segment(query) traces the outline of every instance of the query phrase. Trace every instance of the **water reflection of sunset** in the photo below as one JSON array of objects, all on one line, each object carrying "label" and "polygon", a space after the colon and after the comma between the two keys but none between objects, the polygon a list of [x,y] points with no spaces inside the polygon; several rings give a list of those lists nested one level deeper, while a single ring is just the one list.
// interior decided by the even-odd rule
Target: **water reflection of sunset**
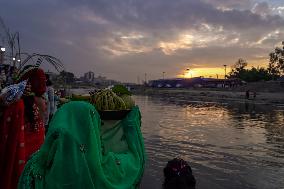
[{"label": "water reflection of sunset", "polygon": [[[163,178],[162,170],[167,161],[173,157],[180,157],[189,161],[202,177],[200,183],[205,183],[203,188],[216,183],[216,178],[220,178],[220,183],[218,188],[224,189],[229,188],[246,188],[251,185],[255,188],[261,188],[262,185],[273,186],[273,188],[278,188],[283,185],[283,150],[283,126],[284,109],[275,110],[275,107],[267,105],[251,103],[228,103],[224,102],[220,103],[216,103],[200,101],[189,101],[193,98],[186,95],[176,96],[166,95],[168,96],[157,95],[155,96],[135,96],[135,100],[142,112],[142,128],[148,159],[148,165],[146,169],[146,175],[151,175],[151,185],[160,186],[161,181],[152,182],[156,178]],[[263,182],[254,182],[255,178],[259,179]],[[145,179],[141,182],[145,184],[148,180]],[[261,168],[261,174],[257,174]],[[247,175],[241,178],[240,175]]]}]

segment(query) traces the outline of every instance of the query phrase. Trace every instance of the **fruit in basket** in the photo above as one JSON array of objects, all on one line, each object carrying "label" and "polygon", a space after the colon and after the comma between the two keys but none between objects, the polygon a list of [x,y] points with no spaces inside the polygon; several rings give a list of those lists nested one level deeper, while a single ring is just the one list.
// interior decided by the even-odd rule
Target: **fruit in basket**
[{"label": "fruit in basket", "polygon": [[112,110],[125,110],[126,108],[126,106],[122,98],[115,94],[112,90],[108,89],[104,89],[95,94],[94,103],[94,104],[99,111]]},{"label": "fruit in basket", "polygon": [[131,109],[134,105],[135,107],[135,102],[134,101],[130,95],[122,95],[121,97],[123,100],[126,106],[126,109]]}]

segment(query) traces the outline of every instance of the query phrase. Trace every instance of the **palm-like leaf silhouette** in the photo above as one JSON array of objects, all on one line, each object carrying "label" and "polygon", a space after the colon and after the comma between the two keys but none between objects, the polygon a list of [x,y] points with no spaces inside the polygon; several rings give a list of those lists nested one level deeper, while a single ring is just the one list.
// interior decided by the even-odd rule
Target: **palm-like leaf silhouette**
[{"label": "palm-like leaf silhouette", "polygon": [[[30,54],[26,53],[22,53],[20,49],[20,41],[19,32],[12,33],[9,29],[5,24],[2,18],[0,16],[0,29],[3,29],[5,37],[3,35],[3,40],[6,41],[9,47],[10,53],[10,57],[13,58],[22,59],[22,60],[19,66],[19,71],[21,71],[26,65],[31,64],[37,67],[39,67],[42,63],[46,62],[50,64],[59,72],[63,70],[64,70],[64,68],[62,62],[57,58],[49,55],[36,53]],[[20,56],[27,56],[24,59]],[[37,59],[36,64],[34,59]],[[2,34],[0,37],[2,38]]]},{"label": "palm-like leaf silhouette", "polygon": [[[51,65],[59,72],[65,69],[60,59],[57,58],[49,55],[34,53],[30,55],[26,53],[22,53],[25,54],[27,56],[21,63],[19,69],[20,70],[22,70],[25,66],[29,64],[33,64],[35,67],[39,67],[42,63],[49,63]],[[36,63],[35,61],[36,58]]]}]

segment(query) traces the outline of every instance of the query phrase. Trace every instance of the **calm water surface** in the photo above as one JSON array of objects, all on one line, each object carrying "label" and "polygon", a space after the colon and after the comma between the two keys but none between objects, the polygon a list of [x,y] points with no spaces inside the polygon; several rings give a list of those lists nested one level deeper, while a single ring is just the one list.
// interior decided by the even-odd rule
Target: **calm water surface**
[{"label": "calm water surface", "polygon": [[274,189],[284,188],[284,108],[272,106],[240,103],[228,104],[197,102],[188,102],[182,99],[144,96],[136,96],[135,99],[142,113],[142,130],[145,142],[145,145],[148,156],[146,168],[142,182],[141,189],[161,188],[163,177],[163,169],[169,159],[179,156],[190,162],[195,176],[197,180],[197,188],[204,189],[224,189],[245,188]]}]

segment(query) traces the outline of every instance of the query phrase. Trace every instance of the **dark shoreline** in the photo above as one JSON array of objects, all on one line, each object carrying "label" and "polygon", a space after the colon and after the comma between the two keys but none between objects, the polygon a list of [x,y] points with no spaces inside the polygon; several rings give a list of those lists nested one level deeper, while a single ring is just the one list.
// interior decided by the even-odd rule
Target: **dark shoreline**
[{"label": "dark shoreline", "polygon": [[139,88],[132,91],[134,95],[140,95],[157,96],[172,97],[181,98],[189,101],[193,101],[216,102],[233,102],[248,103],[265,104],[280,105],[284,105],[284,92],[257,92],[254,99],[252,93],[249,99],[246,99],[245,92],[228,90],[203,89],[175,89],[143,88]]}]

